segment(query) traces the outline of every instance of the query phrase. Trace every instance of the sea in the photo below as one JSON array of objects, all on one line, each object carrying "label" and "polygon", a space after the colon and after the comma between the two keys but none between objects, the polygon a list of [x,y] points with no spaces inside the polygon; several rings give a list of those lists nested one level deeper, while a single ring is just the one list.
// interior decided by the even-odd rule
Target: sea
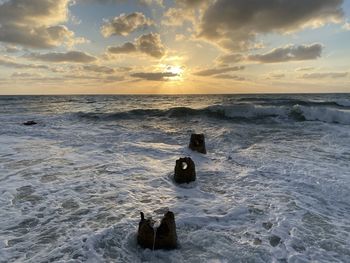
[{"label": "sea", "polygon": [[[66,96],[0,96],[0,262],[213,262],[350,262],[350,94],[266,94],[262,95],[242,95],[116,96],[112,95]],[[137,231],[141,211],[158,222],[167,210],[175,213],[179,248],[170,251],[143,249],[137,245]],[[177,185],[173,179],[175,161],[182,157],[191,157],[195,164],[197,180],[187,185]],[[191,151],[188,146],[191,133],[201,133],[205,135],[207,155]],[[22,123],[34,120],[38,125],[26,126]]]}]

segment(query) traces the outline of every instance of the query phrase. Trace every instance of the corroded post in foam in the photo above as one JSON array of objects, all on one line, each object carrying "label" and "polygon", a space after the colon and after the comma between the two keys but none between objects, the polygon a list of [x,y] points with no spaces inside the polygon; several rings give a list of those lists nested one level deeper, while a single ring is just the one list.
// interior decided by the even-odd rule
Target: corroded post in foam
[{"label": "corroded post in foam", "polygon": [[200,153],[206,154],[207,153],[205,143],[205,139],[204,134],[191,134],[190,142],[189,147],[191,150],[196,151]]},{"label": "corroded post in foam", "polygon": [[154,225],[155,222],[151,218],[145,219],[144,215],[141,211],[141,219],[139,225],[137,237],[137,241],[139,245],[143,248],[154,249],[166,249],[168,250],[177,248],[177,238],[175,218],[174,213],[169,210],[164,216],[161,221],[159,227],[155,228]]},{"label": "corroded post in foam", "polygon": [[188,157],[184,157],[186,158],[181,158],[176,161],[174,177],[175,182],[180,184],[185,183],[189,183],[196,180],[196,176],[195,165],[192,159]]},{"label": "corroded post in foam", "polygon": [[28,126],[36,125],[38,123],[32,120],[31,121],[27,121],[22,124]]}]

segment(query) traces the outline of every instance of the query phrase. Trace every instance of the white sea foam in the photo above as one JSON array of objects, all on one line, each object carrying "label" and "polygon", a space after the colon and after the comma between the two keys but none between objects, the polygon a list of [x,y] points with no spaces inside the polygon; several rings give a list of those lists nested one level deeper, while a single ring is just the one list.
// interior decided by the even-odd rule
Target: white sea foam
[{"label": "white sea foam", "polygon": [[[300,101],[304,96],[294,98],[293,103],[288,103],[288,96],[282,101],[286,104],[275,103],[274,97],[252,97],[260,103],[243,105],[239,97],[210,97],[132,97],[127,99],[116,97],[75,97],[68,100],[61,97],[48,97],[39,101],[29,97],[16,106],[6,106],[6,111],[0,117],[0,262],[240,262],[350,262],[350,218],[350,134],[346,109],[329,106],[302,105],[294,106],[294,100]],[[137,246],[136,235],[140,211],[159,220],[168,209],[175,213],[180,248],[173,251],[160,251],[144,250]],[[172,179],[176,158],[190,156],[196,164],[197,181],[187,186],[176,185]],[[190,134],[195,131],[205,133],[208,155],[191,152],[187,147]],[[139,116],[115,117],[115,112],[130,112],[141,107],[145,109],[156,109],[155,114],[146,111]],[[175,106],[194,109],[191,114],[169,114]],[[22,121],[35,119],[40,124],[30,127],[21,125]],[[289,115],[295,110],[308,121],[300,121]],[[96,114],[98,118],[87,118],[78,112]],[[97,102],[96,109],[93,103],[85,104],[86,100]],[[270,118],[280,120],[271,122]]]},{"label": "white sea foam", "polygon": [[324,107],[309,107],[297,105],[296,104],[293,108],[294,111],[296,111],[300,112],[305,119],[309,121],[321,121],[331,123],[350,124],[350,110],[348,109],[343,109]]}]

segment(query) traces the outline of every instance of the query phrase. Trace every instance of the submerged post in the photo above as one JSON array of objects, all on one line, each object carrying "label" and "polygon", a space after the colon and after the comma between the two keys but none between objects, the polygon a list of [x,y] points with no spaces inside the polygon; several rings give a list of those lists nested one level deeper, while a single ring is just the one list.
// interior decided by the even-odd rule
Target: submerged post
[{"label": "submerged post", "polygon": [[154,249],[152,250],[159,249],[173,249],[177,248],[177,238],[175,218],[174,213],[169,210],[164,216],[161,221],[159,227],[154,227],[154,221],[150,218],[146,220],[142,211],[141,214],[141,219],[139,225],[137,237],[137,241],[139,245],[143,248]]},{"label": "submerged post", "polygon": [[192,159],[188,157],[184,157],[186,158],[181,158],[176,161],[174,177],[175,182],[180,184],[185,183],[189,183],[196,180],[195,164],[194,163]]},{"label": "submerged post", "polygon": [[190,142],[189,147],[191,150],[196,151],[200,153],[206,154],[207,153],[205,143],[205,139],[204,134],[191,134]]}]

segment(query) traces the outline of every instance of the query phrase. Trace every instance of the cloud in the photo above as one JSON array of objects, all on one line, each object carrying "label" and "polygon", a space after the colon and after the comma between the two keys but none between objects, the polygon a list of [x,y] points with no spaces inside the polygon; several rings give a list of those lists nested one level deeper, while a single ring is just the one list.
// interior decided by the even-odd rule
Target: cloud
[{"label": "cloud", "polygon": [[156,5],[163,6],[163,0],[78,0],[79,2],[84,3],[98,3],[102,4],[113,3],[123,3],[132,2],[137,3],[141,5]]},{"label": "cloud", "polygon": [[176,4],[177,4],[183,7],[196,7],[208,1],[206,0],[175,0]]},{"label": "cloud", "polygon": [[151,5],[155,4],[156,5],[163,6],[163,0],[139,0],[139,3],[145,5]]},{"label": "cloud", "polygon": [[130,75],[132,77],[139,78],[151,81],[167,81],[168,79],[169,78],[178,76],[178,74],[170,72],[154,72],[150,73],[141,72],[137,73],[134,73]]},{"label": "cloud", "polygon": [[194,22],[195,14],[194,10],[190,9],[182,8],[170,8],[163,14],[162,23],[163,25],[170,26],[181,26],[186,22],[188,21],[193,23]]},{"label": "cloud", "polygon": [[161,41],[160,36],[159,34],[155,33],[149,33],[151,34],[143,35],[137,39],[136,40],[136,45],[138,49],[139,50],[144,53],[154,57],[159,58],[163,57],[165,54],[165,49]]},{"label": "cloud", "polygon": [[343,18],[343,13],[342,6],[343,0],[299,0],[289,1],[267,0],[263,1],[259,0],[218,0],[212,2],[205,11],[201,19],[198,36],[214,43],[224,48],[237,51],[251,49],[258,34],[279,33],[283,34],[297,31],[308,27],[314,28],[322,26],[327,23],[340,23]]},{"label": "cloud", "polygon": [[229,79],[239,81],[243,81],[246,79],[243,77],[234,75],[226,74],[218,74],[220,75],[215,75],[215,78],[222,79]]},{"label": "cloud", "polygon": [[341,27],[344,29],[348,31],[350,31],[350,23],[349,22],[345,22],[343,26]]},{"label": "cloud", "polygon": [[110,47],[108,47],[108,52],[114,54],[130,53],[135,52],[140,52],[156,58],[162,58],[165,54],[165,48],[161,41],[160,36],[158,33],[149,33],[151,34],[147,34],[140,36],[141,37],[135,39],[134,43],[128,42],[120,46]]},{"label": "cloud", "polygon": [[54,24],[66,21],[67,16],[68,12],[67,7],[70,0],[33,0],[29,1],[25,0],[9,0],[11,1],[0,2],[0,19],[1,23],[7,24],[7,23],[20,25],[31,24],[42,24],[40,25],[49,24]]},{"label": "cloud", "polygon": [[314,69],[313,67],[303,67],[299,68],[297,68],[294,70],[298,72],[303,71],[310,71]]},{"label": "cloud", "polygon": [[121,15],[110,20],[103,24],[101,28],[101,32],[104,37],[109,37],[114,35],[119,36],[126,36],[133,32],[137,30],[144,29],[152,25],[153,23],[150,19],[146,18],[145,15],[139,12],[135,12],[127,15],[125,14],[121,14]]},{"label": "cloud", "polygon": [[61,83],[69,81],[79,83],[79,85],[84,84],[89,84],[96,85],[96,83],[110,83],[119,82],[124,80],[124,76],[115,75],[107,76],[101,75],[97,75],[93,76],[85,74],[68,74],[59,76],[51,77],[35,73],[29,73],[23,72],[25,73],[18,72],[20,73],[14,72],[11,77],[14,78],[22,80],[20,81],[34,82],[35,84],[40,83],[46,83],[51,82],[55,83],[59,82]]},{"label": "cloud", "polygon": [[125,77],[116,75],[110,76],[104,76],[102,75],[94,76],[83,74],[79,74],[75,75],[71,74],[69,74],[62,76],[66,79],[79,80],[92,80],[99,81],[107,83],[114,82],[118,82],[124,80],[124,78]]},{"label": "cloud", "polygon": [[290,45],[284,47],[276,48],[264,54],[260,55],[260,54],[248,56],[247,60],[260,62],[261,63],[275,63],[293,61],[313,60],[321,57],[322,49],[322,45],[318,44],[314,44],[310,45],[302,45],[298,46]]},{"label": "cloud", "polygon": [[232,54],[224,55],[220,56],[216,59],[218,63],[223,64],[230,64],[239,62],[243,60],[243,55],[234,53],[236,54]]},{"label": "cloud", "polygon": [[9,53],[16,53],[20,51],[20,50],[22,50],[17,47],[13,45],[8,45],[4,46],[1,50],[0,48],[0,51],[3,51]]},{"label": "cloud", "polygon": [[216,68],[208,69],[196,72],[194,75],[201,76],[210,76],[217,75],[223,73],[235,71],[240,71],[245,69],[245,67],[243,66],[236,66],[234,67],[228,67]]},{"label": "cloud", "polygon": [[128,42],[120,46],[110,47],[108,47],[108,52],[115,54],[121,54],[137,52],[137,48],[134,43]]},{"label": "cloud", "polygon": [[219,56],[215,61],[219,64],[232,64],[237,63],[243,61],[256,61],[262,63],[277,63],[282,62],[295,61],[312,60],[321,57],[323,45],[315,43],[317,44],[305,45],[298,45],[300,46],[293,45],[289,45],[282,47],[276,48],[264,54],[257,54],[253,55],[245,56],[241,54],[237,53],[228,54]]},{"label": "cloud", "polygon": [[175,37],[175,41],[184,41],[186,38],[187,37],[183,34],[176,34]]},{"label": "cloud", "polygon": [[189,22],[193,24],[194,25],[198,19],[198,13],[202,13],[203,8],[205,7],[210,0],[175,0],[176,5],[173,7],[168,8],[163,14],[162,20],[162,24],[168,26],[180,26],[184,25],[185,22]]},{"label": "cloud", "polygon": [[18,72],[16,72],[12,74],[11,77],[14,78],[35,78],[33,77],[37,78],[42,76],[41,75],[36,73],[19,72]]},{"label": "cloud", "polygon": [[301,77],[304,79],[318,79],[331,78],[335,79],[340,78],[344,78],[348,76],[348,72],[328,72],[324,73],[313,73],[305,74]]},{"label": "cloud", "polygon": [[37,48],[50,48],[65,44],[70,46],[85,41],[83,38],[75,38],[75,34],[63,25],[59,25],[59,23],[67,21],[68,17],[68,5],[71,0],[33,0],[29,1],[25,0],[11,0],[4,2],[0,2],[0,42],[4,42],[8,43],[21,45],[26,47]]},{"label": "cloud", "polygon": [[69,51],[64,53],[54,52],[44,54],[38,53],[32,53],[26,57],[33,60],[37,60],[49,62],[54,62],[59,63],[63,62],[84,63],[89,63],[97,60],[97,58],[91,55],[84,52],[78,51]]},{"label": "cloud", "polygon": [[82,67],[84,71],[89,71],[97,73],[112,74],[116,72],[115,69],[105,66],[91,65],[90,65],[86,65]]},{"label": "cloud", "polygon": [[45,65],[26,64],[20,63],[19,63],[15,61],[11,58],[7,57],[0,57],[0,66],[12,68],[23,69],[49,69],[49,67]]},{"label": "cloud", "polygon": [[64,43],[68,46],[72,46],[75,44],[85,42],[86,40],[82,38],[74,38],[75,34],[66,27],[60,25],[56,26],[44,27],[43,26],[30,28],[26,26],[20,26],[6,25],[0,28],[0,41],[8,43],[17,44],[26,47],[41,49],[51,48],[56,47]]},{"label": "cloud", "polygon": [[285,78],[286,75],[283,73],[270,73],[268,77],[266,78],[268,79],[272,78],[273,79],[280,79]]}]

